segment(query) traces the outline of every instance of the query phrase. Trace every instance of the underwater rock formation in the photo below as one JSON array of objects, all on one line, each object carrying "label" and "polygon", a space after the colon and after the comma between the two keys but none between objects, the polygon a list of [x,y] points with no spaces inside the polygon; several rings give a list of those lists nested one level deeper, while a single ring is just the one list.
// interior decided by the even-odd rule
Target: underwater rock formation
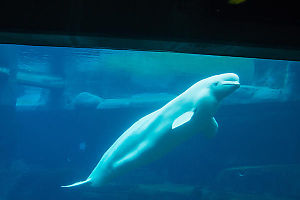
[{"label": "underwater rock formation", "polygon": [[275,195],[289,197],[299,199],[300,197],[300,165],[265,165],[261,166],[249,166],[230,168],[226,169],[219,173],[214,187],[224,191],[231,192],[235,192],[253,194],[260,194],[267,193]]},{"label": "underwater rock formation", "polygon": [[[115,108],[136,107],[144,107],[158,105],[162,105],[176,97],[176,95],[167,93],[139,94],[127,98],[111,99],[106,99],[87,92],[83,92],[76,96],[72,102],[71,108],[78,109],[86,109],[84,108],[92,109],[111,109]],[[244,104],[262,103],[273,102],[279,102],[290,101],[289,97],[286,91],[282,89],[274,89],[266,87],[252,86],[242,85],[239,91],[233,94],[232,94],[230,98],[224,100],[223,105]],[[297,99],[300,97],[293,97]]]},{"label": "underwater rock formation", "polygon": [[98,105],[102,103],[103,102],[103,98],[97,96],[87,92],[82,92],[74,98],[69,106],[69,108],[74,109],[97,109]]},{"label": "underwater rock formation", "polygon": [[36,74],[35,73],[21,72],[21,71],[16,74],[16,79],[19,84],[33,86],[43,88],[56,89],[60,89],[64,87],[64,80],[60,77],[52,76],[48,75]]},{"label": "underwater rock formation", "polygon": [[7,79],[9,75],[9,69],[5,68],[0,68],[0,81]]}]

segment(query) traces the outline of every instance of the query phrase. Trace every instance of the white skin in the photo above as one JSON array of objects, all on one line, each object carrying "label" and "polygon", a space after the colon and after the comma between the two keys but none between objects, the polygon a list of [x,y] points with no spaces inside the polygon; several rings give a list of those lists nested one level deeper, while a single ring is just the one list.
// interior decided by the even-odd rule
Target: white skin
[{"label": "white skin", "polygon": [[212,136],[216,133],[218,126],[213,117],[221,100],[239,88],[239,79],[237,75],[230,73],[213,76],[198,82],[174,99],[158,110],[153,112],[137,121],[117,139],[113,145],[106,151],[97,165],[87,179],[87,180],[63,187],[71,187],[90,182],[91,186],[98,187],[105,184],[115,177],[135,168],[152,161],[162,156],[193,135],[199,133]]}]

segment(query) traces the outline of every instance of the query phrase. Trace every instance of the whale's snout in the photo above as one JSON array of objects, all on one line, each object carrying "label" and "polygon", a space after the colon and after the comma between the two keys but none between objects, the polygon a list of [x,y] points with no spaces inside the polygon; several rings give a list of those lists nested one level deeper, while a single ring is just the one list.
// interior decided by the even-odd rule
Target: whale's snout
[{"label": "whale's snout", "polygon": [[240,87],[240,85],[239,81],[223,81],[222,80],[221,85],[227,86],[225,85],[232,86],[238,88]]},{"label": "whale's snout", "polygon": [[236,74],[232,73],[229,73],[225,74],[218,75],[220,76],[220,80],[219,81],[221,82],[219,82],[221,86],[230,86],[237,89],[238,88],[240,87],[239,76]]}]

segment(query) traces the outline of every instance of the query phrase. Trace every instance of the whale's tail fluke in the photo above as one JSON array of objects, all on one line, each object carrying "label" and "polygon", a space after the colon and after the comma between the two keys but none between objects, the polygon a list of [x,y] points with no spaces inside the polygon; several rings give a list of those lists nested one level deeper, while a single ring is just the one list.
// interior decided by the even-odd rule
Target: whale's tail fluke
[{"label": "whale's tail fluke", "polygon": [[91,181],[91,178],[89,178],[84,181],[77,182],[73,184],[69,185],[61,186],[62,187],[68,188],[77,186],[85,184]]}]

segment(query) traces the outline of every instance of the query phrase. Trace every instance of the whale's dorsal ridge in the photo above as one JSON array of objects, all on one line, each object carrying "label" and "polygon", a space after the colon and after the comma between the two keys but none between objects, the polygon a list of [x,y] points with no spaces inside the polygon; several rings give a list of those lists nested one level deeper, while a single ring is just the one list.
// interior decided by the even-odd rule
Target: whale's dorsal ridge
[{"label": "whale's dorsal ridge", "polygon": [[188,122],[189,120],[190,122],[190,120],[194,114],[194,112],[193,111],[189,111],[187,112],[186,112],[179,116],[179,117],[175,119],[172,125],[172,129],[174,129]]}]

